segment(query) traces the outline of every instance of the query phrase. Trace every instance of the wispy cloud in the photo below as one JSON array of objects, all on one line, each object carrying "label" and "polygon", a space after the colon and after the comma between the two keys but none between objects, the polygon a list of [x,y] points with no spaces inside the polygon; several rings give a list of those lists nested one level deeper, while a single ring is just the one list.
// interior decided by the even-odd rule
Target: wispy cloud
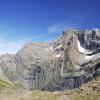
[{"label": "wispy cloud", "polygon": [[62,23],[57,24],[53,25],[52,25],[48,27],[48,33],[58,33],[62,31],[65,27]]},{"label": "wispy cloud", "polygon": [[24,44],[24,42],[23,41],[17,42],[10,42],[6,41],[1,44],[0,45],[0,55],[8,53],[13,54],[15,54],[18,50],[22,49],[21,48]]},{"label": "wispy cloud", "polygon": [[[4,34],[0,36],[0,55],[8,53],[14,54],[24,45],[25,41],[11,41],[7,38],[8,34]],[[10,34],[9,33],[9,35],[10,35]]]},{"label": "wispy cloud", "polygon": [[80,28],[83,24],[85,22],[85,18],[90,16],[88,15],[83,15],[85,16],[76,15],[78,16],[73,16],[73,17],[68,19],[61,22],[59,22],[48,27],[48,33],[58,33],[62,32],[65,28]]},{"label": "wispy cloud", "polygon": [[26,43],[31,41],[35,41],[45,37],[45,35],[35,35],[31,36],[33,35],[26,37],[22,36],[24,37],[20,39],[18,38],[19,36],[17,38],[17,40],[12,39],[14,40],[11,39],[15,37],[11,37],[13,36],[12,33],[13,32],[7,31],[3,33],[0,33],[0,55],[8,53],[12,54],[16,54],[25,44]]},{"label": "wispy cloud", "polygon": [[[16,34],[13,34],[17,32],[16,31],[15,29],[7,28],[3,27],[4,32],[2,32],[0,31],[0,56],[2,54],[9,53],[14,54],[20,50],[26,42],[33,41],[42,41],[40,40],[45,41],[49,41],[51,40],[64,30],[66,28],[75,27],[75,28],[77,27],[78,28],[82,25],[85,20],[84,16],[74,16],[74,17],[69,19],[62,22],[60,22],[53,24],[49,26],[48,25],[47,32],[48,33],[38,35],[34,34],[33,33],[33,37],[31,33],[31,36],[23,36],[19,39],[20,36],[18,36],[16,40],[12,39],[15,37],[12,37]],[[1,31],[2,30],[1,27],[0,25],[0,29]],[[87,17],[86,15],[85,17]]]},{"label": "wispy cloud", "polygon": [[43,36],[41,35],[39,36],[34,36],[29,38],[25,38],[22,40],[14,41],[10,41],[3,37],[1,41],[0,39],[0,55],[8,53],[12,54],[16,54],[27,42],[34,41],[38,40],[44,37],[44,34]]},{"label": "wispy cloud", "polygon": [[[84,24],[86,20],[89,16],[88,14],[84,15],[77,15],[72,17],[68,19],[68,17],[66,20],[60,21],[56,23],[49,26],[48,25],[48,29],[46,30],[48,30],[48,34],[49,38],[46,40],[49,41],[55,38],[56,37],[58,37],[63,31],[64,30],[70,28],[76,28],[80,29],[84,28]],[[51,36],[51,37],[50,38],[50,36]],[[52,38],[52,36],[53,36],[53,37]]]}]

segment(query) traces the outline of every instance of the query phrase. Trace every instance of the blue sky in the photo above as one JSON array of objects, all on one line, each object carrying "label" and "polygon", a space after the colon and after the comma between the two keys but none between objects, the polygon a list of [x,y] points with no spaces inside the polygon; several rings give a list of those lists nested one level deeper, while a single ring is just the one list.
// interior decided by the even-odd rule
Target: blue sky
[{"label": "blue sky", "polygon": [[90,28],[88,29],[95,28],[100,28],[100,0],[0,0],[0,54],[9,53],[16,53],[26,42],[31,41],[49,41],[53,39],[59,35],[63,29],[71,27],[83,29],[84,28]]}]

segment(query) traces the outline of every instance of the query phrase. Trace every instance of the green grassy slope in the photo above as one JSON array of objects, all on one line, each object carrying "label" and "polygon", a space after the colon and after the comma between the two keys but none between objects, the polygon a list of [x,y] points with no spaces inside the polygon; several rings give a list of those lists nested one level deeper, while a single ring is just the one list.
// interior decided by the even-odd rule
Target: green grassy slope
[{"label": "green grassy slope", "polygon": [[14,85],[10,83],[0,79],[0,90],[2,90],[6,88],[11,88],[12,89],[16,87]]}]

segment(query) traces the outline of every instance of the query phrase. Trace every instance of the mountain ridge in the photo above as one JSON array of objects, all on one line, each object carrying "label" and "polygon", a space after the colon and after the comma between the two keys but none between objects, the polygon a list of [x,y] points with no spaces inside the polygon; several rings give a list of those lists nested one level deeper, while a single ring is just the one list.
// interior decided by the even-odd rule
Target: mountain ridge
[{"label": "mountain ridge", "polygon": [[14,83],[20,84],[22,86],[30,90],[38,89],[51,91],[62,90],[70,89],[79,87],[82,84],[91,80],[97,76],[99,76],[100,74],[99,69],[100,71],[100,50],[99,52],[100,44],[100,29],[86,30],[68,29],[63,31],[62,35],[59,36],[56,40],[46,43],[35,42],[33,43],[27,43],[19,52],[12,56],[9,55],[9,54],[1,56],[0,59],[0,66],[5,73],[8,78]]}]

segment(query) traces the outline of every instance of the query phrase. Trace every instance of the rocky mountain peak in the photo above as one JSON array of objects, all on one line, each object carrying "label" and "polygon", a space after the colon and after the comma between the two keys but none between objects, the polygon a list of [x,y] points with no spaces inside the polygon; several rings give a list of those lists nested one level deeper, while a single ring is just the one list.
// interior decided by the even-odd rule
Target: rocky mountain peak
[{"label": "rocky mountain peak", "polygon": [[[10,56],[9,54],[0,57],[0,66],[4,72],[7,72],[6,75],[13,83],[15,83],[19,84],[25,88],[30,89],[37,89],[54,91],[57,90],[61,90],[70,89],[78,87],[85,82],[89,81],[96,77],[100,75],[100,29],[86,30],[71,29],[67,29],[62,32],[62,33],[58,38],[52,41],[47,43],[39,42],[30,42],[24,45],[24,46],[16,55]],[[11,70],[13,66],[14,70]]]}]

